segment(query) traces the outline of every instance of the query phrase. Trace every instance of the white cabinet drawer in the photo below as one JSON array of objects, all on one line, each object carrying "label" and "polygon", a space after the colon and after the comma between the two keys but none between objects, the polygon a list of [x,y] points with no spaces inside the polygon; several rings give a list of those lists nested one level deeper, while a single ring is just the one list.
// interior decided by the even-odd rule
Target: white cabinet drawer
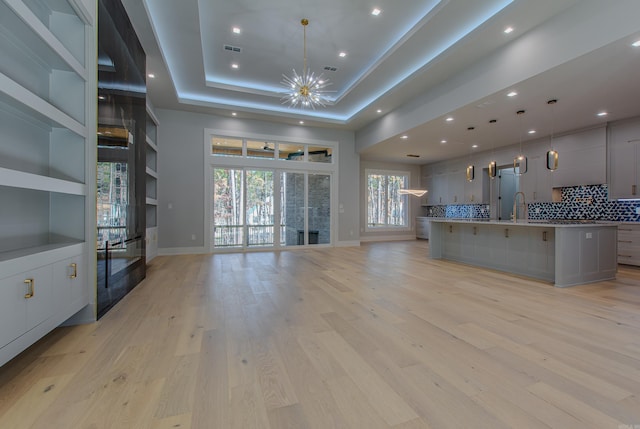
[{"label": "white cabinet drawer", "polygon": [[54,312],[51,304],[52,298],[51,266],[46,266],[0,280],[0,347],[5,345],[50,317]]}]

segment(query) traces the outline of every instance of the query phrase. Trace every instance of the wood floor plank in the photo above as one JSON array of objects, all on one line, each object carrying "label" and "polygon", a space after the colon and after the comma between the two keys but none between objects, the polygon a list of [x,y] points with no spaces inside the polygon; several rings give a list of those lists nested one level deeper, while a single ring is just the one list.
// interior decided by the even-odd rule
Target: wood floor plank
[{"label": "wood floor plank", "polygon": [[147,278],[99,321],[88,325],[57,329],[0,369],[0,427],[15,429],[198,429],[221,428],[396,429],[491,428],[616,429],[640,423],[640,269],[620,266],[616,280],[562,289],[531,279],[428,258],[428,241],[371,243],[349,248],[310,248],[278,251],[157,257],[148,268]]}]

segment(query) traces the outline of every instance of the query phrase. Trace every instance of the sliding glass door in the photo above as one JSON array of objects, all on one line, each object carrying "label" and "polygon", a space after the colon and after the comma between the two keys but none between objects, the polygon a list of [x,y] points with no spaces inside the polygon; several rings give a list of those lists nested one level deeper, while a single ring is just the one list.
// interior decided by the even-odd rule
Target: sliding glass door
[{"label": "sliding glass door", "polygon": [[289,246],[327,244],[331,243],[331,174],[314,174],[306,172],[262,169],[214,167],[212,173],[213,204],[212,204],[213,248],[244,248]]}]

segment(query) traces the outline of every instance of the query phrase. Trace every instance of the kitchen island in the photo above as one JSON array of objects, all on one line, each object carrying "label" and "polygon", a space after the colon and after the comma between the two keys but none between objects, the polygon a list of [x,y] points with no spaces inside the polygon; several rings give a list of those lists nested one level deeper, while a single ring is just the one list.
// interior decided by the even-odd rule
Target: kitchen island
[{"label": "kitchen island", "polygon": [[444,218],[431,218],[430,257],[436,259],[446,259],[549,281],[557,287],[565,287],[611,279],[615,279],[617,268],[617,225],[613,223],[585,222],[581,221],[498,221],[486,219],[476,219],[456,220]]}]

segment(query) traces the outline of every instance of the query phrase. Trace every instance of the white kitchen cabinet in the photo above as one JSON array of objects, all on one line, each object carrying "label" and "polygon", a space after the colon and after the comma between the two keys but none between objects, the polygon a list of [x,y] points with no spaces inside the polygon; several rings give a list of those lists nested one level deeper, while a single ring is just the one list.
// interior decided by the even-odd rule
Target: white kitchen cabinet
[{"label": "white kitchen cabinet", "polygon": [[640,224],[623,223],[618,226],[618,240],[617,244],[618,248],[617,253],[617,262],[620,264],[633,265],[640,266]]},{"label": "white kitchen cabinet", "polygon": [[528,172],[520,177],[520,190],[525,193],[526,203],[536,202],[548,202],[552,201],[552,175],[556,173],[551,171],[546,168],[546,154],[536,154],[528,157]]},{"label": "white kitchen cabinet", "polygon": [[567,187],[583,185],[597,185],[606,183],[607,179],[606,174],[607,170],[606,127],[601,125],[600,127],[571,133],[554,139],[553,145],[559,155],[559,164],[557,169],[551,173],[552,187]]},{"label": "white kitchen cabinet", "polygon": [[466,175],[465,171],[466,165],[463,167],[459,162],[453,169],[448,172],[447,179],[446,198],[442,200],[447,204],[463,204],[465,201],[465,189]]},{"label": "white kitchen cabinet", "polygon": [[[73,314],[71,305],[62,308],[56,303],[61,302],[59,283],[54,275],[54,265],[62,260],[79,255],[83,258],[95,257],[93,251],[88,254],[95,231],[96,90],[95,4],[80,0],[2,0],[0,4],[0,140],[0,284],[1,305],[0,318],[0,366]],[[95,274],[85,276],[81,285],[83,305],[87,305]],[[32,285],[35,290],[32,297],[24,290]],[[83,259],[83,269],[94,266]],[[83,245],[91,240],[90,247]]]},{"label": "white kitchen cabinet", "polygon": [[610,199],[633,199],[640,198],[640,179],[639,175],[640,167],[640,118],[633,118],[635,119],[617,122],[610,125],[608,136],[608,146],[609,160],[608,171],[609,195]]},{"label": "white kitchen cabinet", "polygon": [[416,234],[417,238],[425,239],[429,239],[429,237],[430,223],[429,218],[423,217],[417,217],[416,220]]},{"label": "white kitchen cabinet", "polygon": [[158,250],[158,243],[157,239],[158,233],[157,217],[158,167],[157,126],[158,128],[158,121],[152,109],[148,104],[147,109],[146,138],[146,236],[145,240],[146,248],[146,262],[148,263],[157,256]]},{"label": "white kitchen cabinet", "polygon": [[447,196],[447,172],[435,172],[432,177],[432,188],[429,193],[430,194],[427,200],[429,205],[437,205],[446,204]]}]

